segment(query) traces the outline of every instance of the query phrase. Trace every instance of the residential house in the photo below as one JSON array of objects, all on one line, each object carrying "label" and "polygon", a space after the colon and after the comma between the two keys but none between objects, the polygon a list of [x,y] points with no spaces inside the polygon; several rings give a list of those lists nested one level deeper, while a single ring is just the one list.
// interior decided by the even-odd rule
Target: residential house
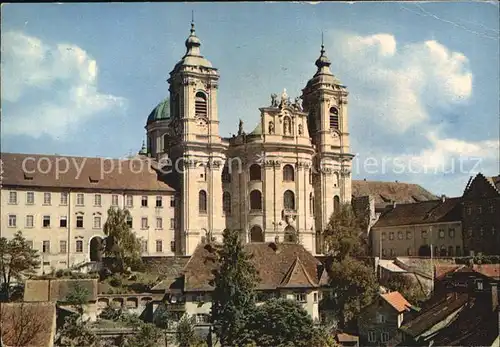
[{"label": "residential house", "polygon": [[500,288],[500,264],[485,264],[479,265],[475,264],[471,266],[456,264],[458,265],[440,265],[435,267],[435,287],[434,294],[445,294],[451,292],[461,292],[481,294],[482,293],[490,293],[493,284],[496,288]]},{"label": "residential house", "polygon": [[408,204],[397,204],[382,214],[372,228],[370,241],[373,256],[392,259],[399,256],[431,256],[431,245],[435,256],[461,256],[463,251],[460,198],[449,198],[443,197],[442,199]]},{"label": "residential house", "polygon": [[500,176],[487,177],[480,173],[470,179],[464,191],[462,198],[462,212],[463,238],[465,254],[470,255],[480,254],[489,255],[496,255],[500,254]]},{"label": "residential house", "polygon": [[[245,249],[248,253],[253,255],[252,261],[256,268],[259,276],[259,282],[256,289],[258,304],[272,297],[279,297],[298,301],[315,321],[319,320],[318,304],[321,297],[321,286],[327,283],[327,275],[321,263],[309,252],[302,245],[294,243],[250,243],[245,245]],[[214,288],[212,281],[214,277],[214,272],[218,267],[215,251],[218,244],[209,243],[199,245],[196,249],[179,276],[166,279],[152,289],[155,291],[165,290],[167,303],[165,309],[172,311],[177,311],[179,316],[184,313],[195,317],[198,326],[210,326],[209,319],[211,307],[211,294]]]},{"label": "residential house", "polygon": [[404,204],[421,202],[438,199],[435,195],[429,192],[419,185],[402,182],[391,182],[369,181],[365,180],[352,180],[352,205],[357,215],[363,219],[367,228],[366,235],[369,239],[371,229],[382,213],[395,204]]},{"label": "residential house", "polygon": [[436,300],[430,300],[427,306],[416,316],[401,327],[402,337],[399,345],[406,346],[498,346],[499,336],[499,323],[498,290],[495,282],[493,283],[489,292],[450,292],[443,297],[438,295]]},{"label": "residential house", "polygon": [[358,329],[360,342],[364,346],[385,346],[389,340],[393,339],[399,332],[399,328],[405,319],[417,310],[398,292],[389,292],[391,293],[380,294],[375,302],[363,309],[358,318]]}]

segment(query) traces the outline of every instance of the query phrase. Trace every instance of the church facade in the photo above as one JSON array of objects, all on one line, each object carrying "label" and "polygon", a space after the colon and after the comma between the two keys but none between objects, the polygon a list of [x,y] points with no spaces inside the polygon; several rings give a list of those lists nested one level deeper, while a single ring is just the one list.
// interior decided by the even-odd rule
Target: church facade
[{"label": "church facade", "polygon": [[200,42],[192,22],[191,33],[186,41],[186,53],[170,72],[168,98],[151,112],[146,124],[147,146],[140,152],[155,159],[164,173],[164,180],[176,190],[180,203],[177,213],[176,246],[180,253],[190,255],[199,243],[209,239],[221,240],[224,229],[238,230],[247,242],[299,242],[312,253],[320,253],[321,234],[334,210],[351,201],[351,164],[353,156],[350,152],[348,124],[348,91],[333,74],[323,46],[316,62],[317,71],[302,89],[301,96],[292,101],[284,90],[280,97],[272,93],[270,105],[261,107],[254,131],[244,133],[241,119],[238,134],[230,138],[221,137],[219,131],[218,98],[219,71],[201,54]]}]

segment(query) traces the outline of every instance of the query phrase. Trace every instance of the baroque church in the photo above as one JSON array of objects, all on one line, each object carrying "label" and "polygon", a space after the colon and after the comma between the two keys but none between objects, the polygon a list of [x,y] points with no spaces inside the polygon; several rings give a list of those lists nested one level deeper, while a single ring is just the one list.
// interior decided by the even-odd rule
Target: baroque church
[{"label": "baroque church", "polygon": [[170,72],[168,97],[151,112],[146,123],[147,143],[139,153],[154,158],[162,169],[171,164],[163,179],[175,189],[180,203],[176,212],[179,225],[176,232],[182,254],[192,254],[198,244],[207,240],[221,240],[223,229],[238,230],[247,242],[299,242],[312,253],[320,253],[321,235],[332,213],[342,204],[351,202],[351,168],[353,156],[350,152],[348,124],[348,91],[330,70],[331,63],[322,44],[319,58],[315,62],[317,70],[302,90],[301,97],[292,101],[284,90],[281,96],[272,93],[270,104],[260,108],[260,118],[255,119],[256,127],[251,133],[244,133],[241,119],[238,134],[229,138],[221,137],[219,131],[218,98],[219,71],[200,53],[201,42],[195,32],[195,25],[191,22],[191,32],[185,43],[186,53]]}]

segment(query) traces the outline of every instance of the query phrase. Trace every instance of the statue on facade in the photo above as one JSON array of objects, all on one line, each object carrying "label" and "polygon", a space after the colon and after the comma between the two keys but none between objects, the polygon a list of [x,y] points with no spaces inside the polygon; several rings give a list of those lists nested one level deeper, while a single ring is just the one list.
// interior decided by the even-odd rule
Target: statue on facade
[{"label": "statue on facade", "polygon": [[291,133],[291,122],[289,117],[286,117],[284,120],[284,134],[286,135],[290,135]]},{"label": "statue on facade", "polygon": [[296,97],[295,99],[294,106],[298,111],[303,111],[301,102],[300,97]]},{"label": "statue on facade", "polygon": [[303,128],[302,124],[299,124],[298,127],[298,135],[302,135],[303,133]]},{"label": "statue on facade", "polygon": [[286,92],[286,88],[285,87],[281,96],[280,107],[283,107],[289,104],[289,98]]},{"label": "statue on facade", "polygon": [[278,107],[277,96],[278,98],[277,94],[273,93],[272,95],[271,93],[271,107]]},{"label": "statue on facade", "polygon": [[243,122],[240,118],[239,122],[238,135],[238,136],[243,134]]},{"label": "statue on facade", "polygon": [[269,134],[274,134],[275,132],[274,122],[272,121],[270,121],[269,124],[268,130]]}]

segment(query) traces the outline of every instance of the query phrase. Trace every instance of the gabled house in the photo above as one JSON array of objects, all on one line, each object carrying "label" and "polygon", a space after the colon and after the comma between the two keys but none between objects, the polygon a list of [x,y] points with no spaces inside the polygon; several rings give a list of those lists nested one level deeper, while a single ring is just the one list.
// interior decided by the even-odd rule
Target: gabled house
[{"label": "gabled house", "polygon": [[462,198],[462,219],[464,248],[467,255],[483,254],[486,255],[496,255],[499,253],[500,245],[500,175],[489,177],[479,173],[475,177],[470,179],[464,191]]},{"label": "gabled house", "polygon": [[[319,320],[319,312],[318,308],[321,297],[321,287],[327,284],[328,277],[321,263],[308,251],[302,245],[294,243],[263,243],[247,243],[244,250],[253,255],[252,261],[256,268],[260,280],[256,288],[258,304],[272,297],[282,297],[300,302],[314,320]],[[156,291],[164,290],[166,295],[166,309],[170,311],[177,311],[179,315],[185,313],[195,317],[198,326],[208,326],[211,307],[211,294],[214,288],[213,286],[214,272],[219,266],[216,255],[216,249],[218,245],[209,243],[198,246],[178,277],[165,280],[151,290]]]},{"label": "gabled house", "polygon": [[403,324],[400,329],[403,334],[400,346],[498,346],[499,338],[499,317],[498,294],[496,283],[492,283],[489,293],[461,292],[452,292],[443,297],[439,297],[435,300],[430,300],[430,304],[411,320]]},{"label": "gabled house", "polygon": [[473,265],[472,267],[464,265],[441,265],[435,267],[435,294],[437,295],[452,292],[475,293],[476,295],[484,294],[489,295],[493,284],[498,290],[500,282],[500,264],[483,264],[481,265]]},{"label": "gabled house", "polygon": [[399,333],[399,328],[405,319],[417,310],[398,292],[392,292],[384,294],[380,294],[375,302],[363,309],[358,318],[358,328],[360,343],[364,346],[384,346]]}]

